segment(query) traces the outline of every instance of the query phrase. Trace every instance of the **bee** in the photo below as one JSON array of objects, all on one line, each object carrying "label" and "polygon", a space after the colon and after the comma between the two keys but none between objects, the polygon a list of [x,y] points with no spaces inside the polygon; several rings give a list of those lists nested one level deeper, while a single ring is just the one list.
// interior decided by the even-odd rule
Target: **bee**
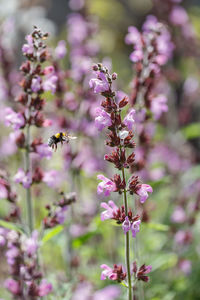
[{"label": "bee", "polygon": [[57,144],[60,142],[62,146],[64,142],[69,143],[70,139],[75,139],[78,137],[74,137],[67,134],[69,133],[61,132],[60,133],[56,133],[56,134],[51,136],[48,140],[48,146],[52,148],[53,150],[55,146],[55,152],[57,149]]}]

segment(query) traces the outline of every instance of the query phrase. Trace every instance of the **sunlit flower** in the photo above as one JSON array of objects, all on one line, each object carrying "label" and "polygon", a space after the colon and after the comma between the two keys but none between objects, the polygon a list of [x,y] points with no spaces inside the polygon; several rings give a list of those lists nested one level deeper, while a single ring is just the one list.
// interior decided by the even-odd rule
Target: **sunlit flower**
[{"label": "sunlit flower", "polygon": [[116,185],[113,181],[108,178],[107,178],[103,175],[101,174],[96,177],[100,180],[101,180],[103,181],[99,183],[97,187],[97,193],[99,194],[104,193],[104,196],[109,196],[112,191],[113,193],[116,189]]},{"label": "sunlit flower", "polygon": [[95,116],[96,114],[95,121],[95,125],[100,131],[104,129],[103,128],[107,127],[112,125],[112,122],[109,114],[103,110],[103,108],[98,107],[97,109],[96,107]]},{"label": "sunlit flower", "polygon": [[109,203],[108,204],[104,202],[101,203],[101,207],[104,207],[102,208],[107,209],[101,213],[101,220],[103,221],[108,219],[112,219],[113,218],[113,214],[117,212],[118,208],[115,203],[111,200],[107,202]]},{"label": "sunlit flower", "polygon": [[140,202],[143,203],[146,201],[148,197],[148,193],[152,193],[153,191],[152,187],[150,185],[146,184],[142,184],[139,189],[138,188],[136,192],[140,197]]}]

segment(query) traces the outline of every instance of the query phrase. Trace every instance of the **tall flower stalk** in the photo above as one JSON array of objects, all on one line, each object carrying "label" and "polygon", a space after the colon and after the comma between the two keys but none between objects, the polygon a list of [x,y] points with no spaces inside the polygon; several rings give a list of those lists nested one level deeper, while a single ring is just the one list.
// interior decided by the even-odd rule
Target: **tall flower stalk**
[{"label": "tall flower stalk", "polygon": [[128,169],[134,165],[134,152],[130,153],[130,149],[134,149],[135,145],[133,138],[133,130],[135,110],[131,109],[122,120],[122,111],[128,103],[128,98],[126,97],[117,102],[115,91],[113,91],[112,84],[117,77],[117,73],[109,74],[108,69],[100,64],[92,66],[95,72],[96,78],[92,78],[89,83],[90,87],[97,93],[101,94],[105,98],[96,110],[95,126],[100,130],[104,128],[108,129],[106,145],[112,148],[114,148],[111,153],[105,155],[104,159],[114,164],[115,168],[119,169],[119,173],[115,174],[112,179],[108,178],[103,175],[98,175],[98,179],[102,181],[97,186],[97,193],[105,196],[109,196],[111,192],[118,192],[120,195],[123,194],[123,204],[119,207],[111,200],[107,203],[103,202],[101,206],[106,209],[101,215],[101,220],[112,219],[116,220],[121,226],[125,235],[125,254],[126,270],[120,265],[114,265],[113,269],[104,264],[100,266],[103,270],[101,277],[102,281],[107,278],[120,282],[126,279],[125,284],[128,289],[128,300],[133,300],[133,288],[138,280],[148,281],[147,273],[151,271],[151,266],[142,266],[138,269],[136,262],[131,263],[130,246],[130,230],[134,239],[140,229],[141,220],[139,215],[129,207],[128,198],[128,193],[131,195],[135,194],[139,196],[141,203],[144,203],[148,197],[148,192],[152,192],[151,186],[140,183],[138,176],[132,175],[127,181],[126,178]]}]

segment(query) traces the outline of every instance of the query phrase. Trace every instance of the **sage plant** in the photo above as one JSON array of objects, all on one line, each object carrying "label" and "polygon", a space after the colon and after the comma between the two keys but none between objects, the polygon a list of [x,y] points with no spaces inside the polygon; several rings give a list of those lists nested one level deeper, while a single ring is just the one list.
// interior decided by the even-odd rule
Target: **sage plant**
[{"label": "sage plant", "polygon": [[133,290],[138,280],[148,281],[147,273],[151,272],[151,266],[142,265],[141,267],[138,267],[136,262],[131,263],[130,242],[130,231],[134,239],[140,229],[141,220],[136,210],[132,210],[134,199],[132,199],[134,194],[138,197],[140,202],[143,203],[148,199],[148,193],[152,193],[152,189],[150,185],[142,183],[137,176],[133,175],[127,180],[129,168],[134,165],[134,153],[135,143],[133,139],[134,135],[133,131],[135,110],[132,108],[122,119],[122,112],[128,103],[128,98],[125,97],[119,101],[116,100],[116,95],[112,85],[113,81],[117,79],[117,73],[110,74],[107,68],[100,64],[92,66],[96,77],[91,79],[89,83],[90,87],[93,88],[94,92],[102,95],[105,99],[102,101],[101,106],[96,109],[95,125],[100,130],[107,128],[107,134],[106,145],[112,149],[112,152],[105,155],[104,159],[114,165],[119,172],[113,175],[113,178],[108,178],[101,174],[96,177],[102,181],[98,184],[97,193],[108,197],[112,192],[116,192],[123,196],[123,204],[116,205],[111,199],[108,203],[102,201],[101,205],[105,210],[101,215],[101,220],[114,219],[120,225],[125,236],[125,252],[126,270],[120,265],[116,265],[112,268],[105,264],[101,265],[102,271],[101,280],[108,278],[119,282],[124,281],[128,289],[128,300],[133,300]]}]

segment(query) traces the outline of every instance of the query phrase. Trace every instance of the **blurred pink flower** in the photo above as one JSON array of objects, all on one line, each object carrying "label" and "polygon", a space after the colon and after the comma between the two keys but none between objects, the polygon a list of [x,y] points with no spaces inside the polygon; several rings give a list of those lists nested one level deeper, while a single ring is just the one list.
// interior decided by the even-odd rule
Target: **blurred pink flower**
[{"label": "blurred pink flower", "polygon": [[151,108],[150,108],[154,116],[155,120],[158,120],[162,114],[163,112],[167,112],[168,110],[168,105],[166,104],[167,102],[167,97],[165,95],[161,94],[153,98],[151,104]]},{"label": "blurred pink flower", "polygon": [[108,286],[100,290],[95,292],[93,295],[93,300],[113,300],[117,299],[120,295],[120,288],[118,286],[114,285],[109,285],[111,286]]},{"label": "blurred pink flower", "polygon": [[36,93],[41,90],[42,86],[41,87],[42,81],[42,80],[40,76],[36,75],[32,80],[31,86],[31,90],[35,93]]},{"label": "blurred pink flower", "polygon": [[181,271],[187,275],[189,275],[191,272],[192,268],[191,261],[186,259],[182,259],[178,264],[179,267]]},{"label": "blurred pink flower", "polygon": [[61,180],[59,172],[55,170],[51,170],[49,171],[44,173],[44,175],[42,181],[46,183],[47,185],[48,186],[52,188],[56,188],[59,184]]},{"label": "blurred pink flower", "polygon": [[17,183],[21,183],[22,184],[24,188],[28,188],[30,187],[32,182],[31,174],[32,173],[28,172],[26,174],[22,168],[19,168],[18,171],[14,177],[14,181]]},{"label": "blurred pink flower", "polygon": [[186,214],[184,209],[180,206],[176,206],[173,213],[171,217],[172,222],[177,223],[184,223],[186,220]]},{"label": "blurred pink flower", "polygon": [[33,256],[35,253],[36,255],[37,250],[39,246],[38,237],[38,232],[36,229],[34,232],[33,230],[31,237],[24,240],[23,245],[23,247],[24,251],[28,254],[26,255]]},{"label": "blurred pink flower", "polygon": [[31,35],[28,35],[27,34],[26,39],[28,43],[23,45],[22,47],[22,51],[24,54],[28,54],[29,55],[33,54],[34,50],[33,41],[33,39]]},{"label": "blurred pink flower", "polygon": [[47,157],[45,158],[50,159],[52,156],[52,152],[50,148],[47,144],[39,144],[41,145],[37,145],[36,148],[36,152],[40,157],[41,158]]},{"label": "blurred pink flower", "polygon": [[174,6],[169,16],[169,20],[175,25],[179,25],[179,26],[183,25],[188,22],[188,16],[186,11],[183,7],[176,5],[178,6]]},{"label": "blurred pink flower", "polygon": [[21,113],[17,113],[12,110],[12,108],[8,107],[5,110],[5,124],[6,126],[10,126],[15,130],[17,130],[24,127],[25,123],[25,120],[22,114]]},{"label": "blurred pink flower", "polygon": [[55,55],[56,59],[60,59],[64,58],[67,52],[66,45],[66,44],[65,40],[60,40],[58,43],[57,47],[55,49]]},{"label": "blurred pink flower", "polygon": [[11,278],[9,278],[5,281],[4,285],[6,289],[7,288],[13,295],[20,295],[20,293],[21,291],[19,282]]},{"label": "blurred pink flower", "polygon": [[38,288],[38,296],[42,297],[48,295],[53,289],[52,284],[47,282],[45,279],[43,279],[40,284]]}]

